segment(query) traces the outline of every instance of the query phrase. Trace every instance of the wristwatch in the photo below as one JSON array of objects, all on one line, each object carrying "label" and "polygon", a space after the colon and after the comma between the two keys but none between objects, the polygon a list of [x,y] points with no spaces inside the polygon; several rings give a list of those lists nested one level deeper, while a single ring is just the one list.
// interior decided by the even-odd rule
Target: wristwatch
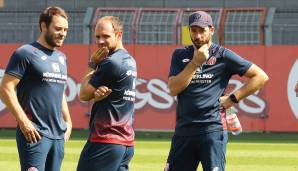
[{"label": "wristwatch", "polygon": [[234,103],[238,103],[239,102],[234,94],[231,94],[229,97],[232,102]]}]

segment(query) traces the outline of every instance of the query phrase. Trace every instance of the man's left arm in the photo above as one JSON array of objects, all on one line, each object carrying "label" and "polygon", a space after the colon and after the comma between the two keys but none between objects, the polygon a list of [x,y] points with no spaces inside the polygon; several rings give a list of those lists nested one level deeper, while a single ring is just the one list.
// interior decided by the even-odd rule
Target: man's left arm
[{"label": "man's left arm", "polygon": [[[233,93],[237,101],[239,101],[252,94],[256,91],[260,89],[269,79],[268,75],[259,67],[254,64],[253,63],[245,73],[244,76],[248,78],[249,79],[241,88],[237,90]],[[234,103],[229,96],[225,96],[221,97],[222,106],[225,108],[228,108],[234,105]]]},{"label": "man's left arm", "polygon": [[108,96],[112,91],[111,89],[105,86],[99,86],[97,89],[90,84],[89,82],[91,78],[95,72],[96,71],[88,67],[88,70],[81,83],[81,85],[79,95],[79,99],[82,101],[89,101],[93,99],[96,101],[98,101],[102,100]]},{"label": "man's left arm", "polygon": [[96,88],[95,88],[91,85],[89,83],[90,80],[95,71],[94,69],[90,68],[88,68],[86,73],[81,82],[80,92],[79,93],[79,99],[82,101],[88,101],[94,98],[94,93],[96,90]]},{"label": "man's left arm", "polygon": [[64,93],[62,103],[62,112],[63,118],[65,122],[67,127],[66,131],[64,135],[64,138],[65,142],[69,140],[71,134],[72,128],[72,123],[69,110],[67,102],[65,95]]}]

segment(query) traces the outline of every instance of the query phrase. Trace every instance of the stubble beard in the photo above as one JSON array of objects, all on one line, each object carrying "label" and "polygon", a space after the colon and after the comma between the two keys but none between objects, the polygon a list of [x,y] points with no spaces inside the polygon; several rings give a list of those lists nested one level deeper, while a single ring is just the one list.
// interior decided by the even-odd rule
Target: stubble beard
[{"label": "stubble beard", "polygon": [[192,42],[194,46],[198,49],[205,44],[208,44],[210,42],[211,38],[210,34],[206,40],[199,43],[199,44],[195,42],[199,42],[197,41],[192,38],[191,39]]},{"label": "stubble beard", "polygon": [[115,52],[116,48],[115,44],[114,46],[108,46],[109,54],[110,55]]},{"label": "stubble beard", "polygon": [[61,45],[56,43],[55,42],[53,37],[55,36],[53,35],[48,32],[44,35],[46,36],[44,37],[47,44],[52,47],[54,48],[59,47],[61,47]]}]

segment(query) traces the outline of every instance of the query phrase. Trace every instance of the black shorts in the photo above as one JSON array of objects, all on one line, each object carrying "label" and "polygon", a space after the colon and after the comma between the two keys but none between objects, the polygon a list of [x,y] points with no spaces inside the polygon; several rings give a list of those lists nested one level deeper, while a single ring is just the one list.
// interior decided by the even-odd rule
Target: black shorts
[{"label": "black shorts", "polygon": [[218,131],[214,132],[192,136],[181,136],[173,135],[172,142],[170,152],[168,157],[169,171],[196,171],[199,163],[201,163],[204,171],[225,171],[225,165],[226,159],[225,159],[227,139],[228,139],[227,131]]},{"label": "black shorts", "polygon": [[128,165],[134,154],[134,147],[125,146],[116,144],[100,143],[94,142],[90,142],[88,141],[85,145],[81,153],[77,169],[77,171],[127,171],[129,170]]},{"label": "black shorts", "polygon": [[49,171],[55,171],[60,170],[63,158],[64,158],[64,139],[50,139],[44,136],[37,142],[32,144],[28,142],[27,141],[19,128],[17,128],[16,131],[16,138],[19,155],[20,163],[21,167],[21,171],[35,170],[42,171],[44,170]]}]

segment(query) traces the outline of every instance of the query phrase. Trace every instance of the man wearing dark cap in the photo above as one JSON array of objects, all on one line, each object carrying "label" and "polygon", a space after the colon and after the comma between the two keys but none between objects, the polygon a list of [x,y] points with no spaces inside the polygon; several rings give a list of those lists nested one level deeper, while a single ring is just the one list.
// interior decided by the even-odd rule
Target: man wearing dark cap
[{"label": "man wearing dark cap", "polygon": [[[207,13],[203,11],[199,11],[192,13],[189,17],[189,29],[190,35],[193,45],[177,49],[173,52],[169,75],[168,84],[171,96],[177,96],[176,126],[165,170],[166,171],[196,171],[200,161],[204,171],[225,171],[225,155],[227,139],[227,132],[223,129],[223,125],[220,114],[220,108],[229,108],[262,87],[269,78],[264,71],[253,63],[244,59],[230,50],[219,45],[212,43],[212,36],[214,33],[214,29],[211,16]],[[236,74],[247,77],[248,81],[240,88],[229,95],[222,96],[226,88],[231,77]]]}]

